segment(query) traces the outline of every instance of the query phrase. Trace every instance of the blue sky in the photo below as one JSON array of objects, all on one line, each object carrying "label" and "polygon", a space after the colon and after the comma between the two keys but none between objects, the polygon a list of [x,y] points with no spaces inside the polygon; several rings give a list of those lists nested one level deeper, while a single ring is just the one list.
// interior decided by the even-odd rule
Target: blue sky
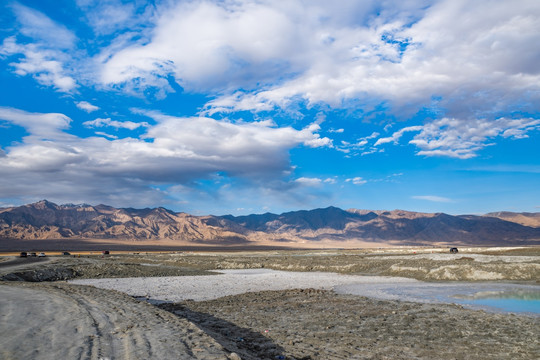
[{"label": "blue sky", "polygon": [[101,0],[7,1],[0,6],[0,206],[18,205],[45,199],[60,203],[101,203],[122,207],[162,207],[194,214],[246,214],[337,206],[342,208],[392,209],[459,214],[506,210],[537,212],[540,206],[540,5],[537,0],[344,1],[259,0],[183,1],[165,0],[143,1]]}]

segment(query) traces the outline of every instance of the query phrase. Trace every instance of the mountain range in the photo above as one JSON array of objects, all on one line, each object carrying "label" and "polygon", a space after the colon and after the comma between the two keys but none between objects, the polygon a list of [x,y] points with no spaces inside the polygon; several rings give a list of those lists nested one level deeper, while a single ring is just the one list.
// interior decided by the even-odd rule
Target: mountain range
[{"label": "mountain range", "polygon": [[540,213],[526,213],[496,212],[483,215],[450,215],[442,213],[423,213],[400,210],[387,211],[381,210],[374,211],[353,209],[345,210],[335,207],[287,212],[282,214],[269,213],[243,216],[199,216],[174,212],[161,207],[144,209],[116,208],[105,205],[70,204],[60,205],[45,200],[35,203],[16,207],[0,208],[0,241],[21,241],[32,240],[53,241],[74,239],[79,240],[107,240],[112,243],[116,241],[150,244],[176,244],[180,246],[199,246],[203,245],[224,246],[253,246],[264,245],[294,247],[344,247],[418,245],[456,245],[501,246],[540,245]]}]

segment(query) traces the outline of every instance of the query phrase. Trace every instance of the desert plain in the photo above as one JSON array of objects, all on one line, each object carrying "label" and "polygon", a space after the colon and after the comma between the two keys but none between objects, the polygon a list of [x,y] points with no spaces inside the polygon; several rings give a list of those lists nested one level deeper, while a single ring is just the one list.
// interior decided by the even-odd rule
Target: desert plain
[{"label": "desert plain", "polygon": [[516,288],[532,298],[540,294],[540,247],[490,248],[460,248],[459,254],[450,254],[446,247],[403,247],[347,250],[285,250],[140,252],[120,251],[103,256],[99,251],[73,252],[67,257],[53,252],[42,258],[18,258],[15,253],[0,257],[0,359],[367,359],[540,359],[540,317],[535,313],[508,312],[470,306],[454,296]]}]

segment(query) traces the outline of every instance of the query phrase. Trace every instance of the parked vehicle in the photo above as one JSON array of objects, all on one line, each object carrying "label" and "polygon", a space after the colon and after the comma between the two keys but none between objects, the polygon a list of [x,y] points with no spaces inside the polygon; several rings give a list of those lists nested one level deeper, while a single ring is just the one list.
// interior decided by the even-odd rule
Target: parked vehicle
[{"label": "parked vehicle", "polygon": [[31,252],[27,254],[29,255],[27,256],[33,257],[37,257],[37,254],[35,252]]},{"label": "parked vehicle", "polygon": [[27,257],[27,252],[21,252],[20,255],[21,258],[26,257]]},{"label": "parked vehicle", "polygon": [[105,251],[102,251],[102,255],[108,255],[111,253],[107,250],[103,250]]},{"label": "parked vehicle", "polygon": [[66,251],[61,254],[67,256],[71,255],[69,252]]},{"label": "parked vehicle", "polygon": [[454,247],[450,248],[450,253],[458,253],[458,248]]},{"label": "parked vehicle", "polygon": [[42,252],[38,254],[38,257],[46,257],[45,253]]}]

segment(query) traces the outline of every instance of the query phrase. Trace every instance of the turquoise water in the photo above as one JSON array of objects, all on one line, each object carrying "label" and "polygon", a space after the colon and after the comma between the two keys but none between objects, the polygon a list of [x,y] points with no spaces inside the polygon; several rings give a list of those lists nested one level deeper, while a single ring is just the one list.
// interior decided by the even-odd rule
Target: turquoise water
[{"label": "turquoise water", "polygon": [[483,299],[473,300],[472,304],[483,306],[487,306],[495,308],[500,309],[507,312],[523,312],[536,313],[540,314],[540,300],[533,300],[511,299],[491,299]]},{"label": "turquoise water", "polygon": [[508,313],[517,313],[536,316],[540,316],[540,286],[527,284],[497,283],[486,282],[482,283],[427,283],[419,281],[408,281],[398,280],[398,281],[349,284],[336,286],[334,290],[339,293],[365,296],[383,299],[419,302],[424,303],[456,303],[472,309],[480,309],[491,312]]},{"label": "turquoise water", "polygon": [[530,313],[540,314],[540,291],[536,291],[516,290],[517,291],[480,292],[468,297],[462,298],[460,302],[472,305],[497,309],[505,312]]}]

